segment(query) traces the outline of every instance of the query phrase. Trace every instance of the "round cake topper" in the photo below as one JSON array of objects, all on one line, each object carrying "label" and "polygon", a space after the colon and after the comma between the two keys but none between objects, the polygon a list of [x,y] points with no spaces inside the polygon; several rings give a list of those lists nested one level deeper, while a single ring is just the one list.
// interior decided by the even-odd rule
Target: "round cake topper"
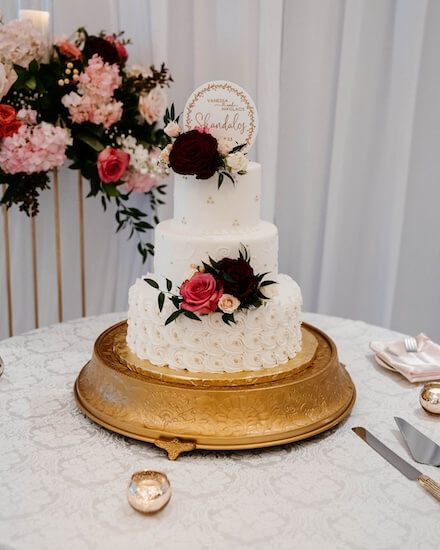
[{"label": "round cake topper", "polygon": [[218,80],[205,83],[194,91],[189,98],[183,112],[183,120],[184,130],[188,131],[198,127],[206,127],[217,140],[224,139],[230,141],[232,145],[240,145],[244,143],[243,152],[247,152],[256,138],[258,127],[258,116],[255,104],[249,94],[236,84],[231,82]]}]

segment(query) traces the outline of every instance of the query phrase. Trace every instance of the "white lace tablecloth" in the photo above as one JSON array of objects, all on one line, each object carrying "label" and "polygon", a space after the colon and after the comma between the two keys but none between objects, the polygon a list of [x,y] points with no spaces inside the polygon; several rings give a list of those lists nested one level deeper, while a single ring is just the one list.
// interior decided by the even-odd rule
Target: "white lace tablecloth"
[{"label": "white lace tablecloth", "polygon": [[[51,326],[0,342],[0,353],[5,363],[5,373],[0,378],[0,549],[163,549],[178,548],[241,549],[374,549],[438,547],[440,539],[440,504],[418,486],[390,466],[351,431],[351,426],[364,425],[402,456],[414,464],[401,441],[392,416],[399,415],[414,423],[433,439],[440,440],[440,417],[429,416],[417,405],[420,387],[376,365],[368,348],[368,341],[392,338],[396,333],[363,323],[307,313],[304,319],[327,332],[336,342],[341,360],[345,363],[357,387],[357,401],[350,417],[337,427],[310,440],[270,449],[239,452],[196,452],[182,456],[175,462],[168,461],[164,452],[149,444],[131,440],[109,432],[88,420],[75,406],[72,390],[78,372],[91,355],[94,339],[106,328],[123,318],[124,314],[111,314]],[[167,474],[172,484],[173,495],[168,507],[154,517],[142,516],[131,509],[126,499],[125,490],[132,472],[143,468],[159,469]],[[440,469],[423,465],[421,470],[440,482]]]}]

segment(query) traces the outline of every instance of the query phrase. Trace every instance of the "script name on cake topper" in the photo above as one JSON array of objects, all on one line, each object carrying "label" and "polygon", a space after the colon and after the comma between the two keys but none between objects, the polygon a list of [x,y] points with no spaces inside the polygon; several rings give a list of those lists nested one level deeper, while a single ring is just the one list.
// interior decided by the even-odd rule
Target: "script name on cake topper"
[{"label": "script name on cake topper", "polygon": [[232,145],[245,144],[242,152],[247,152],[256,138],[258,127],[258,116],[255,104],[250,96],[239,85],[226,81],[212,81],[204,84],[195,90],[188,99],[183,114],[183,121],[185,132],[198,127],[206,127],[217,140],[224,139],[230,141]]}]

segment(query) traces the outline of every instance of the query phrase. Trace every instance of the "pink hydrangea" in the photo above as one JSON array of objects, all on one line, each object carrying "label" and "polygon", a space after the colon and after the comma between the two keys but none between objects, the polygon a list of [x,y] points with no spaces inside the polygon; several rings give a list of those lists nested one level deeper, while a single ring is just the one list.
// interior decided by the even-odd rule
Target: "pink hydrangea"
[{"label": "pink hydrangea", "polygon": [[71,139],[69,131],[45,122],[35,126],[22,125],[14,135],[2,139],[0,143],[0,166],[5,173],[14,174],[20,172],[24,172],[28,174],[36,173],[50,170],[58,166],[62,165],[65,159],[65,151],[67,146],[71,144]]},{"label": "pink hydrangea", "polygon": [[127,170],[124,179],[124,183],[123,187],[128,191],[133,191],[139,193],[146,193],[150,191],[153,187],[157,185],[158,180],[158,176],[149,173],[145,174],[141,174],[140,172],[133,170]]},{"label": "pink hydrangea", "polygon": [[119,74],[119,70],[116,64],[111,65],[103,61],[96,53],[90,60],[83,73],[81,73],[79,79],[78,92],[71,92],[62,98],[63,105],[69,110],[71,121],[78,124],[88,121],[98,125],[102,125],[107,128],[119,121],[122,116],[122,103],[114,100],[113,97],[114,90],[118,88],[121,84],[122,80]]},{"label": "pink hydrangea", "polygon": [[92,96],[96,96],[110,100],[113,96],[114,90],[118,88],[122,83],[122,79],[119,73],[119,68],[117,64],[113,64],[105,63],[102,58],[94,54],[79,77],[78,91],[82,94],[87,94]]}]

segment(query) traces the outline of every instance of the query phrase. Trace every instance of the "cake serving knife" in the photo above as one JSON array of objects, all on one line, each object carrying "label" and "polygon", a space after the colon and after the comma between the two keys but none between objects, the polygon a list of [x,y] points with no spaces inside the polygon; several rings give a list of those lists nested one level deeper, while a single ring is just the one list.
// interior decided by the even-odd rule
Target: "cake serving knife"
[{"label": "cake serving knife", "polygon": [[440,446],[433,441],[402,418],[398,417],[394,417],[394,418],[414,460],[420,463],[432,465],[436,466],[440,466]]},{"label": "cake serving knife", "polygon": [[410,480],[418,480],[422,487],[439,501],[440,501],[440,484],[437,483],[428,476],[425,475],[400,457],[380,441],[376,437],[363,427],[355,427],[351,429],[373,449]]}]

